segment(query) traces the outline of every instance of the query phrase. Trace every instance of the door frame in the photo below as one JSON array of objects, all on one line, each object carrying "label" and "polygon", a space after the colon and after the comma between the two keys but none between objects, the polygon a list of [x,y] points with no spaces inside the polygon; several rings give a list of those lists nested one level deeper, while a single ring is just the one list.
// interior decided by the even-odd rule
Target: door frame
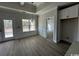
[{"label": "door frame", "polygon": [[[53,18],[55,17],[53,16],[51,17],[46,17],[46,33],[48,39],[48,18]],[[52,37],[52,42],[53,40],[53,35]],[[54,36],[53,30],[52,33]],[[52,19],[52,20],[53,20],[54,19]]]}]

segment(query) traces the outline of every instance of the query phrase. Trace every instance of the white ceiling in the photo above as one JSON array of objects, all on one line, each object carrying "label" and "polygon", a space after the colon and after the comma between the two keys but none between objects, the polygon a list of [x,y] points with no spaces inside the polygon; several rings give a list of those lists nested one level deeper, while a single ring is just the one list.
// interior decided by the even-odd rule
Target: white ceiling
[{"label": "white ceiling", "polygon": [[39,7],[41,5],[47,4],[50,5],[48,4],[59,5],[60,6],[67,3],[71,3],[69,2],[28,2],[28,3],[33,5],[37,7]]},{"label": "white ceiling", "polygon": [[33,4],[38,7],[40,5],[44,4],[46,2],[34,2]]},{"label": "white ceiling", "polygon": [[55,8],[59,6],[62,6],[71,2],[44,2],[41,6],[41,3],[37,8],[37,14],[42,14],[49,11],[54,9]]},{"label": "white ceiling", "polygon": [[40,14],[46,11],[56,8],[56,7],[65,5],[69,3],[72,3],[70,2],[28,2],[28,3],[37,7],[37,12],[35,13]]},{"label": "white ceiling", "polygon": [[46,2],[28,2],[28,3],[33,5],[37,7],[45,3]]},{"label": "white ceiling", "polygon": [[[37,6],[36,10],[37,9],[36,15],[37,14],[39,14],[44,12],[55,8],[55,7],[64,5],[68,3],[71,3],[69,2],[21,2],[19,3],[23,6],[20,7],[25,7],[23,5],[27,3],[31,4],[32,5]],[[1,8],[9,9],[13,10],[17,9],[15,8],[13,9],[12,7],[8,7],[5,5],[0,7]],[[22,11],[24,10],[19,10]],[[7,7],[8,8],[6,8],[6,7]]]}]

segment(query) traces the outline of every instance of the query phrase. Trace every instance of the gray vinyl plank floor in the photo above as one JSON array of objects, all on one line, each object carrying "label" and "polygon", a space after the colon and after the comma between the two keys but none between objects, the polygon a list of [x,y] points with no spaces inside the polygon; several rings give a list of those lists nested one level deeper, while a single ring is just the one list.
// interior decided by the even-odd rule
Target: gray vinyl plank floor
[{"label": "gray vinyl plank floor", "polygon": [[31,37],[20,39],[10,41],[2,43],[0,43],[0,56],[61,56],[65,55],[66,52],[70,45],[66,43],[60,43],[56,44],[52,42],[52,43],[48,41],[48,40],[43,38],[39,36],[35,36]]}]

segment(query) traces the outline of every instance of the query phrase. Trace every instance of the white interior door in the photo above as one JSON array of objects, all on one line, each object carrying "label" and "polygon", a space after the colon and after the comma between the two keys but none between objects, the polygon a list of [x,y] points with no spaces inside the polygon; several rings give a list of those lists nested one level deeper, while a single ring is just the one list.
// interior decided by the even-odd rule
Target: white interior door
[{"label": "white interior door", "polygon": [[54,21],[53,17],[49,17],[48,19],[47,17],[47,37],[49,40],[53,40],[53,36],[54,26]]}]

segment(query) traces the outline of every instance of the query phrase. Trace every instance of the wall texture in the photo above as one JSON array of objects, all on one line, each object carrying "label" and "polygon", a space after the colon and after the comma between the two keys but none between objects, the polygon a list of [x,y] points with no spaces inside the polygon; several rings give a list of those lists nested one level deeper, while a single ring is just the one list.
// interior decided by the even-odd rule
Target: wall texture
[{"label": "wall texture", "polygon": [[78,30],[77,37],[77,41],[79,41],[79,16],[78,18]]},{"label": "wall texture", "polygon": [[[38,34],[37,33],[37,15],[28,14],[26,13],[21,13],[12,11],[8,12],[10,11],[7,12],[6,10],[2,11],[4,10],[1,11],[0,9],[0,28],[1,32],[0,32],[2,35],[1,34],[2,38],[1,41],[14,39],[26,37],[34,35]],[[36,20],[36,31],[28,32],[22,32],[22,19],[31,19],[32,18]],[[3,21],[4,19],[11,20],[13,20],[13,29],[14,33],[13,31],[14,37],[10,38],[5,38],[4,35],[4,28]],[[18,27],[19,25],[19,29]]]}]

